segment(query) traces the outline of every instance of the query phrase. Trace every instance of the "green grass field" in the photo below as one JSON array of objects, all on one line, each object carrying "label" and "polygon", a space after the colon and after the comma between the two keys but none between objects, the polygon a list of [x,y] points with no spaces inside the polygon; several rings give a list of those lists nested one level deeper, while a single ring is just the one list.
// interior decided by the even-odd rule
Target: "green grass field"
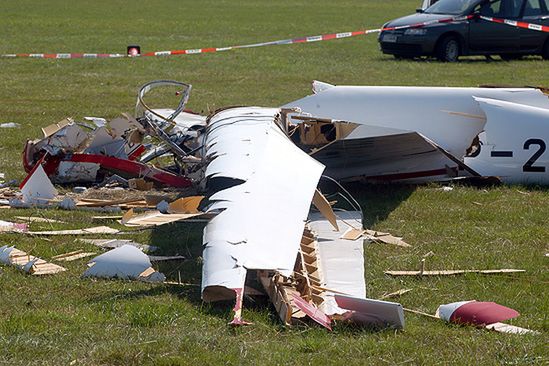
[{"label": "green grass field", "polygon": [[[185,254],[191,259],[176,266],[161,268],[172,280],[180,272],[186,286],[153,285],[119,281],[93,281],[80,278],[86,260],[71,262],[66,273],[44,278],[34,278],[6,266],[0,276],[0,364],[10,365],[253,364],[498,364],[513,365],[549,363],[549,298],[547,294],[549,238],[549,193],[546,188],[506,187],[483,189],[460,187],[445,193],[436,186],[410,187],[350,187],[363,205],[368,226],[404,237],[414,247],[407,249],[377,244],[365,246],[367,289],[371,298],[406,287],[414,290],[398,299],[404,306],[433,314],[440,303],[472,299],[498,302],[522,313],[510,323],[542,332],[540,336],[514,336],[446,324],[407,313],[405,331],[377,331],[336,326],[332,333],[316,326],[283,327],[267,302],[246,301],[244,316],[255,325],[237,329],[230,329],[231,304],[204,305],[200,299],[201,225],[181,224],[124,236],[161,247],[161,254]],[[213,54],[147,58],[99,60],[58,60],[0,59],[0,123],[20,122],[20,129],[0,129],[0,170],[9,179],[23,179],[21,153],[25,140],[41,137],[40,128],[66,117],[101,116],[110,118],[134,109],[136,91],[141,84],[154,79],[173,79],[194,84],[189,108],[204,112],[228,105],[277,106],[310,93],[310,81],[316,79],[337,84],[471,86],[482,84],[549,85],[549,63],[537,58],[508,62],[471,58],[453,65],[430,61],[395,61],[379,52],[375,35],[312,44],[268,47]],[[224,46],[378,27],[387,20],[413,12],[420,0],[358,1],[149,1],[49,1],[5,0],[0,3],[0,53],[45,52],[95,52],[124,53],[128,44],[140,44],[143,52],[162,50]],[[382,274],[387,269],[416,269],[422,256],[431,251],[427,268],[522,268],[528,273],[514,276],[468,276],[421,279],[395,279]],[[92,248],[65,236],[50,240],[3,233],[0,244],[9,244],[47,259],[71,250]],[[25,215],[40,215],[68,222],[53,228],[79,228],[92,225],[91,213],[50,210],[0,210],[0,220]],[[49,224],[32,225],[34,230],[51,228]]]}]

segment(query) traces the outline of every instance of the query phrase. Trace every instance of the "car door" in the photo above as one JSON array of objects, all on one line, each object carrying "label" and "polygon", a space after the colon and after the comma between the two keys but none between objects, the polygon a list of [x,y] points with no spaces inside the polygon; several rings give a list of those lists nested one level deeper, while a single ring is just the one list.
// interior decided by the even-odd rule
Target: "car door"
[{"label": "car door", "polygon": [[[513,52],[519,50],[520,30],[514,27],[504,24],[496,23],[481,19],[478,17],[470,21],[469,30],[469,47],[472,51],[481,52]],[[519,18],[523,0],[489,0],[481,3],[475,10],[479,14],[486,17],[500,18],[514,20],[518,20]]]},{"label": "car door", "polygon": [[[529,23],[541,25],[549,26],[549,0],[526,0],[523,6],[522,21]],[[528,29],[520,28],[520,49],[525,51],[530,50],[539,50],[543,45],[548,36],[547,33]]]}]

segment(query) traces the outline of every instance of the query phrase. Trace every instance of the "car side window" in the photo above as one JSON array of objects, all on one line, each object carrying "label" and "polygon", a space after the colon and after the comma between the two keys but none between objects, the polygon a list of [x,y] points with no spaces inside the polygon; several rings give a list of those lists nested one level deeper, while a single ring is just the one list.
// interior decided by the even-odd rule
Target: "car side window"
[{"label": "car side window", "polygon": [[515,18],[519,16],[522,4],[522,0],[495,0],[484,3],[481,7],[480,12],[481,15],[492,17],[507,18]]},{"label": "car side window", "polygon": [[523,16],[534,16],[549,15],[549,0],[526,0],[524,8]]}]

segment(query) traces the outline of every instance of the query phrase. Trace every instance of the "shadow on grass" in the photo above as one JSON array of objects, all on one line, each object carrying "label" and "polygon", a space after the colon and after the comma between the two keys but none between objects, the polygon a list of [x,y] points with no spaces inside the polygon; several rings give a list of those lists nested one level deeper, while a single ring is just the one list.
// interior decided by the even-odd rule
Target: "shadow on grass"
[{"label": "shadow on grass", "polygon": [[416,186],[410,185],[384,184],[378,184],[376,185],[360,183],[345,184],[345,188],[349,191],[358,202],[363,210],[363,215],[364,227],[370,227],[381,221],[385,220],[399,205],[410,197],[412,193],[416,190]]}]

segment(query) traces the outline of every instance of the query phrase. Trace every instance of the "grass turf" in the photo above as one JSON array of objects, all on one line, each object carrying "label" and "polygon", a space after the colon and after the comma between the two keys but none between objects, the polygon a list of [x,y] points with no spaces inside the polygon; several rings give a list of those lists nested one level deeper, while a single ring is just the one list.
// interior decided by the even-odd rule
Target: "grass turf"
[{"label": "grass turf", "polygon": [[[67,264],[68,272],[45,278],[34,278],[4,266],[0,279],[0,364],[121,364],[317,364],[547,364],[549,298],[546,294],[549,229],[547,222],[549,194],[545,189],[505,187],[484,190],[460,187],[446,193],[434,187],[351,187],[366,212],[366,221],[371,227],[403,236],[414,248],[405,249],[375,244],[365,246],[367,291],[372,298],[402,288],[414,289],[400,299],[404,306],[432,313],[440,303],[469,299],[495,301],[518,310],[523,314],[511,323],[543,332],[541,336],[513,336],[454,326],[407,314],[404,332],[363,330],[337,326],[332,334],[312,325],[283,329],[267,302],[246,302],[245,317],[255,325],[234,330],[225,325],[230,316],[230,304],[206,305],[199,300],[201,233],[198,225],[179,224],[127,237],[161,247],[162,254],[186,254],[192,259],[178,266],[160,268],[172,279],[180,272],[187,286],[161,286],[119,281],[91,281],[78,278],[84,268],[83,260]],[[214,54],[134,59],[90,60],[0,60],[0,123],[15,122],[22,124],[20,129],[0,129],[0,171],[17,180],[24,177],[20,156],[25,139],[40,137],[40,128],[68,116],[79,118],[89,115],[114,117],[123,111],[132,111],[138,86],[152,79],[175,79],[195,85],[189,107],[206,112],[225,105],[279,105],[309,94],[312,78],[338,84],[471,86],[482,84],[549,85],[549,64],[536,57],[512,62],[474,58],[453,65],[429,61],[397,61],[380,53],[375,35],[349,39],[301,45],[267,47]],[[420,2],[411,0],[375,1],[241,1],[147,1],[38,1],[4,1],[0,6],[0,53],[33,52],[124,52],[127,44],[138,44],[146,51],[221,46],[378,27],[387,20],[413,12]],[[436,254],[428,259],[428,268],[524,268],[528,273],[514,276],[468,276],[421,279],[385,277],[383,270],[416,268],[422,255],[430,251]],[[47,240],[3,233],[0,243],[13,245],[47,259],[72,249],[94,249],[66,236]],[[67,225],[55,224],[53,228],[92,226],[89,212],[2,210],[0,219],[39,214],[66,221]],[[38,224],[32,227],[47,229],[50,225]]]}]

